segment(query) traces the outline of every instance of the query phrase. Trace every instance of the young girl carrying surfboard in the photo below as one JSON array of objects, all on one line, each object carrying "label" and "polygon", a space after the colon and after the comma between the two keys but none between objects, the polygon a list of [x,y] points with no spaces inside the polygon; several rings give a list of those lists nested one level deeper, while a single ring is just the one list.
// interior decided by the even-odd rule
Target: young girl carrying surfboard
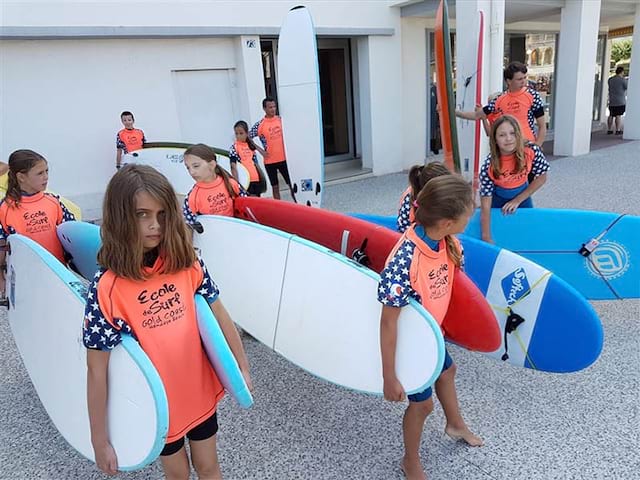
[{"label": "young girl carrying surfboard", "polygon": [[260,196],[266,189],[266,181],[263,176],[261,177],[261,172],[255,152],[257,150],[264,157],[266,154],[265,150],[258,146],[249,136],[249,129],[248,124],[244,121],[240,120],[234,124],[234,133],[237,140],[229,147],[229,157],[232,175],[235,179],[239,181],[237,163],[239,163],[245,167],[249,173],[250,178],[250,182],[247,188],[247,193],[252,196]]},{"label": "young girl carrying surfboard", "polygon": [[[459,241],[453,236],[464,230],[474,210],[473,188],[459,175],[443,175],[429,181],[417,196],[416,223],[406,231],[394,248],[381,275],[378,291],[378,300],[383,304],[380,323],[382,362],[385,399],[398,402],[405,398],[405,393],[396,375],[395,365],[398,321],[401,309],[408,304],[410,298],[418,299],[441,325],[448,308],[456,270],[463,264],[462,253]],[[403,432],[405,451],[400,467],[408,479],[426,479],[420,460],[419,450],[422,431],[426,419],[433,409],[432,390],[430,386],[425,391],[408,396],[409,405],[405,411],[403,422]],[[483,440],[469,430],[460,412],[454,380],[456,367],[447,352],[442,371],[435,383],[436,393],[442,405],[447,421],[445,433],[455,440],[461,439],[471,446],[481,446]]]},{"label": "young girl carrying surfboard", "polygon": [[414,165],[409,172],[409,187],[403,192],[397,219],[397,232],[404,233],[415,220],[415,204],[418,194],[429,180],[438,176],[450,174],[452,172],[443,164],[437,162],[433,162],[427,165]]},{"label": "young girl carrying surfboard", "polygon": [[188,228],[182,220],[175,192],[166,178],[149,166],[127,164],[113,176],[106,189],[101,234],[103,242],[97,256],[100,267],[89,289],[83,332],[84,343],[87,349],[87,384],[91,439],[98,468],[112,476],[118,469],[118,460],[109,440],[106,409],[108,394],[108,370],[110,351],[122,341],[121,335],[126,333],[134,336],[159,373],[165,388],[169,410],[169,425],[165,447],[160,455],[165,476],[169,478],[189,478],[190,469],[184,442],[185,435],[189,438],[192,462],[200,478],[221,478],[216,450],[217,404],[223,395],[223,388],[203,349],[196,319],[195,292],[200,293],[208,302],[238,363],[247,384],[251,386],[247,359],[235,326],[218,296],[218,288],[209,275],[204,263],[196,257]]},{"label": "young girl carrying surfboard", "polygon": [[233,200],[239,196],[246,196],[246,192],[242,189],[236,180],[229,176],[227,172],[217,164],[215,151],[209,146],[202,144],[196,144],[187,149],[184,154],[184,163],[189,173],[196,183],[185,199],[183,207],[183,214],[188,224],[193,225],[196,221],[197,215],[214,215],[233,216],[234,209]]},{"label": "young girl carrying surfboard", "polygon": [[[496,120],[492,127],[490,139],[490,146],[491,152],[487,157],[479,172],[481,205],[481,220],[482,240],[493,244],[490,225],[490,208],[500,208],[505,215],[513,214],[517,208],[530,208],[534,206],[531,197],[546,181],[548,171],[550,167],[541,149],[535,144],[526,142],[518,122],[515,118],[509,115],[504,115]],[[528,178],[531,173],[533,179],[530,184]]]},{"label": "young girl carrying surfboard", "polygon": [[[63,249],[56,235],[56,226],[63,222],[75,220],[74,216],[59,199],[56,195],[45,192],[47,186],[49,173],[48,164],[43,156],[32,150],[23,149],[14,151],[9,157],[8,183],[6,196],[0,204],[0,243],[5,244],[8,236],[17,232],[30,238],[43,246],[64,264],[65,262]],[[0,269],[0,290],[4,293],[5,279],[4,269]],[[0,252],[0,264],[4,264],[5,252]]]}]

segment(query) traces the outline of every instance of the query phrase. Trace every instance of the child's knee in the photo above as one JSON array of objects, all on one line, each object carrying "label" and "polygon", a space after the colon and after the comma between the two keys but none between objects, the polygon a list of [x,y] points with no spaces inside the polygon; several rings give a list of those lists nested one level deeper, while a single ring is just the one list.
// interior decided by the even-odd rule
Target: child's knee
[{"label": "child's knee", "polygon": [[433,398],[429,398],[423,401],[417,402],[410,402],[409,404],[408,411],[417,415],[425,418],[433,412],[434,408]]},{"label": "child's knee", "polygon": [[457,372],[457,367],[455,363],[452,363],[449,368],[442,372],[438,380],[444,379],[445,380],[452,380],[455,376]]}]

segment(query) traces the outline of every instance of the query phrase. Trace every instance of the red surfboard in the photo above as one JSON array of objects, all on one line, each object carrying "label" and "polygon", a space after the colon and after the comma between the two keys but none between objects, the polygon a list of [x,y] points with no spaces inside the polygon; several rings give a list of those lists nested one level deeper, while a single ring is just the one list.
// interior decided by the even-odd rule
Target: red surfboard
[{"label": "red surfboard", "polygon": [[[254,197],[237,197],[235,201],[235,217],[247,220],[297,235],[353,259],[379,273],[383,270],[388,256],[393,248],[400,239],[401,235],[386,228],[335,212],[271,199]],[[483,352],[494,352],[501,343],[501,334],[494,314],[482,293],[463,271],[456,272],[449,309],[441,326],[447,340],[471,350]]]}]

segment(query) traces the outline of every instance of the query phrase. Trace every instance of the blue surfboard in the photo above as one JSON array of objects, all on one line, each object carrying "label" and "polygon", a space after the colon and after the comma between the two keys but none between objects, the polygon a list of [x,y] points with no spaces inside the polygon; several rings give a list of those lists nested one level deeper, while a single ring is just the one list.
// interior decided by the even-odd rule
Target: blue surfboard
[{"label": "blue surfboard", "polygon": [[[517,254],[464,235],[459,235],[465,254],[465,271],[483,293],[492,307],[503,333],[502,345],[495,351],[486,354],[497,360],[526,368],[559,373],[573,372],[586,368],[599,357],[603,344],[603,332],[601,323],[594,309],[575,289],[552,272]],[[395,230],[395,217],[358,214],[354,216]]]},{"label": "blue surfboard", "polygon": [[[224,387],[233,397],[242,408],[249,408],[253,403],[253,399],[235,358],[214,315],[206,301],[201,295],[195,295],[197,320],[202,342],[210,362]],[[82,276],[88,279],[92,278],[99,267],[96,260],[97,253],[101,245],[100,234],[100,228],[96,225],[84,222],[64,222],[57,227],[57,234],[66,252],[70,255],[73,265]]]},{"label": "blue surfboard", "polygon": [[[547,268],[564,279],[588,299],[597,300],[640,298],[640,217],[613,213],[575,210],[534,208],[530,209],[519,209],[512,215],[503,215],[500,209],[492,209],[491,216],[492,237],[496,245],[519,254]],[[477,210],[464,233],[476,238],[481,238],[480,214]]]}]

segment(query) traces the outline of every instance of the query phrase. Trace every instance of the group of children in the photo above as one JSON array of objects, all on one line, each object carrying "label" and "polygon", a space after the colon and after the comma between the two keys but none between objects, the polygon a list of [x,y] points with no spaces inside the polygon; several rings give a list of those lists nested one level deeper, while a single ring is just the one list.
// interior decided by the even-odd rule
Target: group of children
[{"label": "group of children", "polygon": [[[132,164],[120,168],[108,183],[103,204],[102,244],[97,259],[100,267],[88,291],[83,334],[88,354],[88,402],[92,442],[98,467],[110,475],[119,469],[115,452],[110,444],[107,426],[108,366],[110,351],[120,343],[122,333],[132,334],[149,356],[165,384],[170,412],[167,442],[160,456],[167,479],[189,478],[190,468],[184,437],[190,440],[191,460],[199,478],[221,478],[216,450],[217,404],[223,395],[223,389],[203,350],[195,318],[194,293],[200,293],[208,300],[250,388],[249,364],[237,331],[220,298],[219,292],[204,263],[196,256],[189,227],[199,213],[233,215],[233,198],[247,194],[216,162],[215,151],[200,143],[186,150],[184,164],[196,182],[181,209],[170,181],[151,167]],[[395,373],[397,322],[401,309],[414,297],[441,323],[446,313],[456,272],[463,267],[463,251],[454,235],[463,231],[475,208],[474,191],[468,183],[439,164],[412,167],[398,217],[398,229],[404,233],[388,259],[379,284],[381,344],[385,399],[402,402],[406,395]],[[506,115],[493,123],[491,134],[491,152],[480,171],[483,238],[492,239],[486,213],[490,207],[501,207],[507,215],[519,207],[531,207],[530,196],[543,184],[549,167],[540,149],[526,142],[516,120]],[[9,234],[20,233],[35,239],[64,263],[64,254],[54,231],[59,223],[75,219],[56,196],[44,192],[48,179],[48,161],[32,150],[18,150],[9,157],[9,189],[0,206],[0,239],[5,243]],[[402,422],[405,451],[400,467],[408,479],[426,479],[419,456],[420,440],[426,418],[433,409],[432,388],[408,397],[409,403]],[[434,385],[446,417],[445,433],[472,446],[482,445],[482,440],[469,429],[460,413],[454,381],[456,366],[447,352],[442,372]],[[234,145],[240,159],[253,152],[244,121],[236,125],[238,141],[248,146]],[[148,317],[159,310],[164,314],[150,322]],[[536,177],[531,184],[527,183],[530,172]],[[274,133],[264,126],[261,135]],[[1,276],[4,290],[4,271]]]},{"label": "group of children", "polygon": [[[290,190],[290,194],[295,203],[295,195],[291,187],[283,136],[281,119],[277,114],[277,103],[272,97],[266,97],[262,102],[262,106],[265,113],[264,117],[253,125],[251,129],[245,121],[241,120],[233,125],[235,141],[229,148],[229,158],[231,166],[231,175],[237,183],[239,179],[237,164],[240,164],[248,171],[250,182],[246,190],[247,195],[259,196],[266,191],[266,180],[257,159],[256,151],[262,155],[269,182],[272,188],[273,198],[280,199],[278,172],[282,176]],[[116,136],[116,169],[121,168],[123,155],[143,148],[147,142],[143,131],[134,127],[135,120],[132,111],[122,111],[120,118],[124,128],[119,131]],[[210,163],[213,149],[205,153]],[[257,137],[261,140],[262,148],[252,140]],[[228,194],[234,198],[235,195],[230,187]],[[197,151],[204,152],[203,148]],[[228,186],[226,179],[224,184]]]}]

